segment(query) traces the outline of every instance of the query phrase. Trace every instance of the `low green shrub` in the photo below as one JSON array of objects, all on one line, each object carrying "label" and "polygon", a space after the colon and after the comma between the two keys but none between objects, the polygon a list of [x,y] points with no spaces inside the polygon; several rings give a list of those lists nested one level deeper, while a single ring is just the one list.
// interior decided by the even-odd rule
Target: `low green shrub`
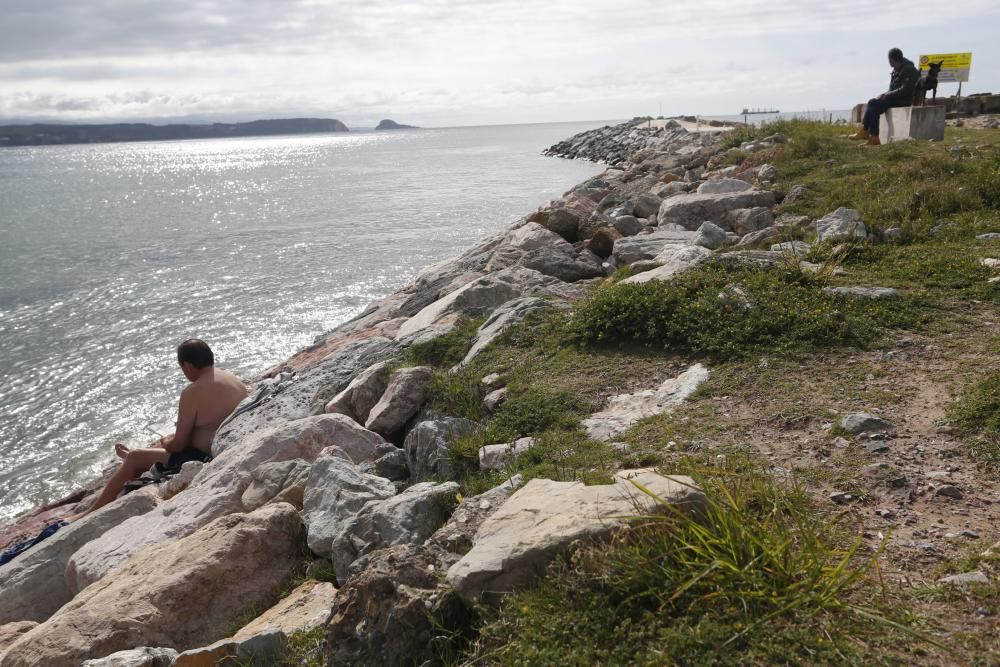
[{"label": "low green shrub", "polygon": [[869,300],[825,294],[822,280],[792,266],[768,269],[753,265],[712,262],[689,271],[671,280],[603,287],[578,309],[566,328],[570,340],[585,344],[620,344],[637,343],[719,359],[747,356],[761,352],[840,345],[866,346],[876,340],[887,327],[910,325],[915,320],[906,300]]}]

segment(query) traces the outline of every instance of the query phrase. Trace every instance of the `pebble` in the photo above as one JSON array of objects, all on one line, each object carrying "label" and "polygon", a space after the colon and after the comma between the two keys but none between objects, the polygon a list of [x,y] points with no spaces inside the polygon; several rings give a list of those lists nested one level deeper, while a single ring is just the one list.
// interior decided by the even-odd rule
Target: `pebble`
[{"label": "pebble", "polygon": [[880,517],[886,519],[892,519],[896,517],[896,512],[890,509],[878,509],[874,512]]},{"label": "pebble", "polygon": [[841,504],[849,502],[854,498],[851,494],[844,492],[834,492],[830,494],[830,499],[835,503]]},{"label": "pebble", "polygon": [[962,492],[956,487],[952,485],[944,485],[937,488],[934,492],[934,496],[943,496],[956,499],[961,499],[963,496]]},{"label": "pebble", "polygon": [[971,539],[978,539],[979,537],[978,533],[972,530],[966,529],[961,532],[961,536]]},{"label": "pebble", "polygon": [[988,584],[989,580],[986,574],[979,570],[945,577],[938,580],[938,584],[945,585],[949,585],[959,587],[965,587],[971,584]]},{"label": "pebble", "polygon": [[884,441],[877,441],[871,443],[867,445],[867,451],[872,454],[885,452],[890,449],[888,444]]}]

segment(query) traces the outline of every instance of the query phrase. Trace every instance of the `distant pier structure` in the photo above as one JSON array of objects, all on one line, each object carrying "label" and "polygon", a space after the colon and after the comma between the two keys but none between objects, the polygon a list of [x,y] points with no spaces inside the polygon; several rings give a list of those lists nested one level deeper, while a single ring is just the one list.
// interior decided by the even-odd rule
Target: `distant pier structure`
[{"label": "distant pier structure", "polygon": [[740,115],[744,116],[744,124],[748,125],[748,115],[771,115],[780,113],[780,111],[776,109],[760,108],[750,108],[744,107]]}]

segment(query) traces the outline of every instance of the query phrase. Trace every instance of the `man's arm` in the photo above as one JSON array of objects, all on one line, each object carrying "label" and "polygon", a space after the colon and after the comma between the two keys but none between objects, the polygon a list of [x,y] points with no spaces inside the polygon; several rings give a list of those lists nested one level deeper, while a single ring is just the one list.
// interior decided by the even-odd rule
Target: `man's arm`
[{"label": "man's arm", "polygon": [[194,394],[189,386],[182,391],[179,402],[178,417],[174,438],[164,447],[170,452],[180,452],[190,445],[191,437],[195,425],[196,409],[194,398]]}]

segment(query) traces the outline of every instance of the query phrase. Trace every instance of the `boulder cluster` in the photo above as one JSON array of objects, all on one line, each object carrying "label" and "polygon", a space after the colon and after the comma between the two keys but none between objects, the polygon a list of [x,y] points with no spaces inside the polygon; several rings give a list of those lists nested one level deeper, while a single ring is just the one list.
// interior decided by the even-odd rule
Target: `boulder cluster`
[{"label": "boulder cluster", "polygon": [[[817,221],[779,213],[780,202],[809,195],[803,188],[780,194],[770,188],[777,174],[772,166],[730,167],[718,133],[690,132],[674,126],[646,134],[629,124],[583,134],[549,151],[616,164],[453,259],[429,267],[410,285],[378,301],[277,368],[297,375],[266,401],[233,417],[215,436],[211,463],[189,463],[171,483],[134,492],[60,530],[55,536],[0,568],[0,666],[205,665],[237,661],[271,664],[285,649],[291,634],[323,628],[328,664],[409,664],[433,653],[433,636],[467,622],[470,606],[522,584],[578,539],[603,539],[638,511],[658,511],[667,505],[696,510],[705,499],[691,480],[645,470],[620,472],[610,485],[512,478],[479,496],[462,498],[452,467],[452,443],[483,425],[429,408],[434,370],[401,362],[406,348],[446,335],[468,318],[485,318],[459,368],[468,364],[510,326],[539,311],[573,308],[591,286],[625,265],[635,274],[628,281],[664,280],[702,262],[738,257],[766,263],[809,251],[804,238],[843,240],[868,234],[858,212],[840,209]],[[675,406],[708,376],[709,369],[696,364],[680,375],[646,391],[610,397],[606,408],[584,422],[591,437],[610,442],[632,422]],[[504,469],[533,439],[484,446],[478,457],[483,470]],[[495,410],[506,398],[502,376],[483,377],[487,410]],[[287,594],[289,581],[308,566],[310,573],[332,572],[330,584],[308,580]],[[773,147],[786,140],[777,134],[755,148]],[[726,298],[741,299],[738,285]],[[656,503],[639,486],[660,496]]]}]

